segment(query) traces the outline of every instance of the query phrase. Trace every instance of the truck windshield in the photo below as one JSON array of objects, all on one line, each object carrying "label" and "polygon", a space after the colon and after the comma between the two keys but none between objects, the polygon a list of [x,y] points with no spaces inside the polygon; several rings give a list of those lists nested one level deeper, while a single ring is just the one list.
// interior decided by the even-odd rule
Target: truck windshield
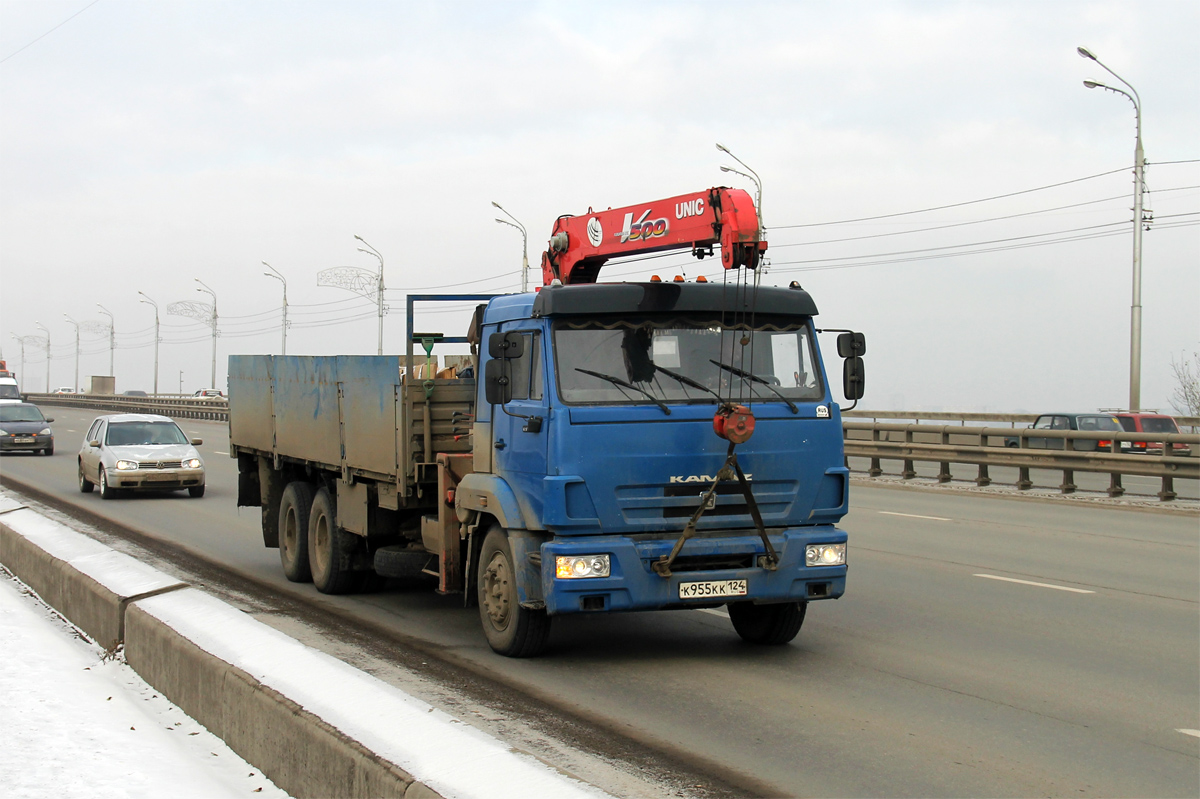
[{"label": "truck windshield", "polygon": [[554,325],[553,337],[557,382],[560,397],[567,404],[638,404],[668,402],[716,403],[718,398],[746,402],[823,399],[824,390],[807,321],[793,320],[771,326],[724,326],[718,321],[687,319],[559,322]]}]

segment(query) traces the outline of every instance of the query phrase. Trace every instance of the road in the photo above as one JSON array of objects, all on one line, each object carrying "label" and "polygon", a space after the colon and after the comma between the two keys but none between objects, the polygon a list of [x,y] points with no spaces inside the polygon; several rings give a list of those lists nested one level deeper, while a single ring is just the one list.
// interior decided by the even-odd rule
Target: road
[{"label": "road", "polygon": [[845,527],[850,533],[850,575],[844,599],[813,604],[801,635],[789,647],[761,649],[743,645],[720,610],[558,619],[548,655],[532,661],[498,658],[485,646],[475,614],[454,598],[402,589],[355,597],[325,597],[281,577],[276,552],[262,548],[257,511],[235,508],[236,474],[223,424],[184,420],[183,429],[204,438],[209,488],[203,500],[180,495],[107,501],[76,491],[74,455],[92,413],[54,407],[58,454],[52,457],[4,455],[0,472],[131,529],[170,541],[287,595],[396,630],[429,656],[472,670],[652,749],[678,757],[748,794],[846,796],[1200,796],[1200,523],[1195,516],[855,486]]}]

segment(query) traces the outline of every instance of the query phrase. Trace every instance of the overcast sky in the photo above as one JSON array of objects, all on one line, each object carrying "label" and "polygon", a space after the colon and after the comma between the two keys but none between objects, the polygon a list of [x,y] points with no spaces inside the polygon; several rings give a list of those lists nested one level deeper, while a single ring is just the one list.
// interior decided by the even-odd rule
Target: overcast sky
[{"label": "overcast sky", "polygon": [[[265,259],[286,276],[291,313],[288,353],[375,353],[377,329],[373,301],[316,282],[317,271],[338,265],[374,269],[378,262],[356,250],[358,233],[384,255],[388,302],[384,351],[403,352],[404,294],[411,291],[504,292],[520,288],[521,234],[495,222],[495,199],[527,226],[534,275],[555,217],[748,181],[721,172],[720,141],[761,175],[771,261],[765,283],[801,282],[820,307],[819,324],[867,332],[867,409],[1019,411],[1124,407],[1128,402],[1134,128],[1133,105],[1122,96],[1083,87],[1082,80],[1116,81],[1075,49],[1083,44],[1140,92],[1153,228],[1144,237],[1143,407],[1170,408],[1171,361],[1200,348],[1200,4],[1193,2],[593,2],[130,2],[126,0],[2,0],[0,14],[0,333],[10,368],[19,368],[18,336],[51,335],[50,388],[74,382],[74,330],[64,313],[84,325],[80,377],[109,372],[101,304],[115,316],[117,389],[151,389],[154,311],[136,293],[144,291],[162,308],[161,391],[194,390],[210,384],[210,330],[198,321],[165,313],[170,302],[207,302],[196,277],[216,291],[219,316],[218,385],[230,353],[279,351],[281,282],[263,276]],[[651,273],[719,276],[720,266],[680,255],[644,263],[607,266],[600,279],[643,279]],[[45,355],[27,341],[22,382],[32,390],[46,387]],[[468,315],[453,311],[420,318],[418,328],[462,334]]]}]

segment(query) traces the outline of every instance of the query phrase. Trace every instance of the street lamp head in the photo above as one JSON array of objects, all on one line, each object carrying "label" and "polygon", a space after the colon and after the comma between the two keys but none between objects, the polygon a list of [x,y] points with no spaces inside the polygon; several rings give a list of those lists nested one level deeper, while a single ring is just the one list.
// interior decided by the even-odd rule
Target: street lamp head
[{"label": "street lamp head", "polygon": [[501,206],[496,202],[492,200],[492,205],[497,208],[503,210]]},{"label": "street lamp head", "polygon": [[1077,53],[1082,57],[1092,60],[1097,60],[1096,56],[1084,47],[1080,46],[1077,49]]},{"label": "street lamp head", "polygon": [[725,146],[720,143],[716,143],[716,147],[719,151],[723,152],[732,156],[732,154]]},{"label": "street lamp head", "polygon": [[1084,80],[1083,85],[1087,88],[1091,89],[1098,88],[1105,88],[1104,85],[1094,81],[1088,80]]}]

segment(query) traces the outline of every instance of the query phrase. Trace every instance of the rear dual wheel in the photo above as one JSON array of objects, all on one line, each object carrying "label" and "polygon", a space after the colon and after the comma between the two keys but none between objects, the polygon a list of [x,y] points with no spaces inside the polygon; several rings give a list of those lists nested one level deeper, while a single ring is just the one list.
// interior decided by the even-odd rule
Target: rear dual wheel
[{"label": "rear dual wheel", "polygon": [[292,481],[285,489],[280,502],[278,539],[282,569],[288,580],[295,582],[310,582],[312,578],[310,567],[308,540],[309,517],[313,499],[312,487],[307,483],[300,481]]},{"label": "rear dual wheel", "polygon": [[343,594],[352,592],[359,587],[364,573],[353,570],[353,556],[360,543],[357,537],[340,528],[337,523],[336,506],[329,490],[323,487],[316,493],[309,516],[308,533],[308,549],[312,579],[317,589],[325,594]]}]

